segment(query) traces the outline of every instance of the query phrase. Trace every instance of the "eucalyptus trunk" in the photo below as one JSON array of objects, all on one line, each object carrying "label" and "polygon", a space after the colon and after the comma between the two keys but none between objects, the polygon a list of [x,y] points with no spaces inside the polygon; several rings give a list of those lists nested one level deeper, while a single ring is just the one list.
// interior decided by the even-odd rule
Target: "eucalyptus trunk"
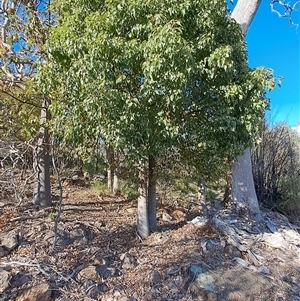
[{"label": "eucalyptus trunk", "polygon": [[114,165],[113,182],[113,193],[116,194],[119,192],[119,156],[117,152],[115,152],[114,155],[114,162],[113,167]]},{"label": "eucalyptus trunk", "polygon": [[112,147],[110,146],[108,146],[106,150],[107,166],[107,187],[108,191],[113,192],[114,182],[114,152]]},{"label": "eucalyptus trunk", "polygon": [[149,221],[150,231],[153,232],[157,231],[156,207],[156,176],[155,171],[156,161],[154,156],[149,156],[149,171],[148,192],[148,211]]},{"label": "eucalyptus trunk", "polygon": [[138,198],[138,202],[137,223],[137,230],[139,235],[143,238],[149,237],[150,233],[149,217],[148,212],[148,164],[145,163],[147,162],[141,162],[139,168],[139,177]]},{"label": "eucalyptus trunk", "polygon": [[[233,164],[231,181],[229,190],[231,191],[230,204],[233,210],[246,217],[259,222],[262,218],[255,189],[252,171],[252,166],[250,149],[249,148],[244,151],[243,156],[239,156]],[[261,0],[239,0],[236,5],[232,13],[231,17],[240,25],[242,32],[246,35],[249,28],[259,7]]]},{"label": "eucalyptus trunk", "polygon": [[46,121],[49,120],[50,114],[49,116],[48,107],[49,105],[47,100],[44,99],[41,111],[40,120],[40,128],[39,132],[36,146],[33,153],[34,182],[33,193],[33,201],[35,205],[43,207],[49,207],[52,205],[51,200],[50,174],[50,137],[48,132],[45,126]]}]

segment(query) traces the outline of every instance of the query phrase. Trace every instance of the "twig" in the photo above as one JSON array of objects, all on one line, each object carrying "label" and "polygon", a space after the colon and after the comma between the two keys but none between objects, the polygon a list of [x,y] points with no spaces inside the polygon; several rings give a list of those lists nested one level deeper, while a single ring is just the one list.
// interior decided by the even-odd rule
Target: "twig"
[{"label": "twig", "polygon": [[143,240],[139,234],[138,233],[136,229],[135,232],[135,233],[139,240],[143,243]]},{"label": "twig", "polygon": [[8,263],[2,262],[1,261],[0,265],[6,266],[15,265],[23,266],[34,267],[38,268],[39,271],[43,274],[51,279],[54,278],[42,268],[41,264],[37,263],[38,264],[28,263],[24,263],[16,261],[12,261],[10,262],[6,262]]},{"label": "twig", "polygon": [[56,174],[59,188],[59,202],[57,215],[54,222],[54,236],[52,248],[52,252],[54,252],[56,245],[57,240],[57,236],[58,222],[59,222],[62,209],[62,187],[60,175],[57,168],[54,157],[54,140],[53,138],[52,145],[52,162],[54,170]]},{"label": "twig", "polygon": [[40,216],[21,216],[14,218],[13,218],[9,220],[10,222],[21,221],[35,219],[41,218],[45,217],[42,215],[38,215]]}]

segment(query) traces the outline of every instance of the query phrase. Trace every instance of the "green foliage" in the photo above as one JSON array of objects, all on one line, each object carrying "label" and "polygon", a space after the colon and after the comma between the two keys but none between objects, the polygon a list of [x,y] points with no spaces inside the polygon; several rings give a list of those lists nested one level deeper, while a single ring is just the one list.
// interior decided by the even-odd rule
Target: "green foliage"
[{"label": "green foliage", "polygon": [[12,138],[16,138],[22,141],[36,136],[39,125],[39,116],[41,107],[42,97],[40,93],[34,90],[33,79],[36,74],[36,69],[37,63],[43,60],[43,47],[47,37],[48,32],[53,20],[53,16],[48,8],[49,1],[45,0],[37,1],[33,0],[23,1],[18,0],[13,2],[4,0],[1,14],[2,36],[3,41],[1,42],[0,61],[2,70],[0,78],[1,89],[0,94],[0,133],[2,137],[6,136]]},{"label": "green foliage", "polygon": [[281,212],[288,216],[292,221],[299,221],[300,207],[300,174],[288,174],[281,179],[278,184],[278,191],[280,195],[280,199],[277,203],[276,209]]},{"label": "green foliage", "polygon": [[56,219],[58,214],[55,210],[55,212],[50,212],[49,214],[49,218],[53,223]]},{"label": "green foliage", "polygon": [[287,125],[283,123],[271,127],[264,123],[261,126],[259,138],[260,142],[252,151],[252,163],[254,180],[257,196],[261,204],[269,208],[276,209],[285,214],[291,219],[295,221],[299,217],[300,209],[300,179],[299,175],[300,163],[300,139],[296,132]]},{"label": "green foliage", "polygon": [[171,145],[179,149],[182,158],[194,166],[201,166],[199,172],[203,178],[216,177],[226,158],[235,156],[252,143],[258,122],[269,102],[265,97],[265,90],[274,87],[272,71],[263,69],[252,70],[248,68],[244,39],[239,27],[228,15],[226,9],[226,1],[140,0],[89,1],[83,0],[56,0],[53,5],[59,15],[58,26],[52,30],[46,49],[48,62],[41,67],[39,83],[44,92],[52,97],[52,112],[55,117],[55,126],[61,138],[62,143],[71,143],[80,148],[89,146],[91,142],[100,137],[115,149],[125,149],[129,161],[134,162],[148,156],[153,155],[157,158],[161,157]]},{"label": "green foliage", "polygon": [[108,193],[107,188],[107,184],[104,182],[100,180],[95,181],[92,185],[92,189],[93,189],[98,192],[100,197],[107,195]]},{"label": "green foliage", "polygon": [[136,200],[138,196],[137,193],[137,185],[131,180],[121,180],[119,184],[119,192],[125,199],[130,200]]}]

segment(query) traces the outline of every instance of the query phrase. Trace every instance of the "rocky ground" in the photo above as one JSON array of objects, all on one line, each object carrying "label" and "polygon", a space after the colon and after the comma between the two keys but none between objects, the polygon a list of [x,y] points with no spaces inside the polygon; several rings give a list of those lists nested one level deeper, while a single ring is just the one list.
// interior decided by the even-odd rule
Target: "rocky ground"
[{"label": "rocky ground", "polygon": [[[192,205],[187,208],[175,208],[171,206],[161,206],[158,210],[159,231],[143,241],[136,232],[136,204],[119,197],[99,197],[97,193],[89,188],[70,186],[65,188],[62,212],[56,235],[54,229],[56,212],[55,208],[35,210],[29,202],[23,201],[17,209],[14,202],[6,198],[0,201],[0,300],[34,301],[67,300],[139,301],[156,300],[166,301],[211,300],[245,301],[243,300],[280,301],[285,300],[300,301],[300,239],[299,228],[293,225],[282,215],[269,211],[264,212],[264,224],[258,226],[230,215],[225,209],[219,210],[214,221],[198,218],[199,210]],[[57,244],[53,250],[53,239]],[[193,195],[186,198],[193,200]],[[215,207],[221,206],[216,202]]]}]

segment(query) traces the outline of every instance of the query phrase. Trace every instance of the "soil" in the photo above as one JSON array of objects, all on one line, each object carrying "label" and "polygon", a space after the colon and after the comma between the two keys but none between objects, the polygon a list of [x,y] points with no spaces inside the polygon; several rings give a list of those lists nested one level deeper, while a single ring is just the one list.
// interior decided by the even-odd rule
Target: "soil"
[{"label": "soil", "polygon": [[[31,203],[24,201],[17,208],[10,199],[2,200],[0,227],[2,243],[5,235],[17,234],[18,246],[2,254],[0,270],[9,272],[9,283],[0,296],[1,301],[16,300],[26,288],[45,282],[49,283],[51,290],[51,300],[162,300],[166,301],[213,300],[243,301],[247,300],[276,301],[283,300],[300,301],[300,245],[295,244],[282,247],[272,247],[265,242],[254,228],[249,226],[243,237],[244,241],[253,241],[247,244],[247,250],[241,251],[208,222],[200,226],[187,222],[199,215],[198,207],[180,208],[161,205],[158,209],[158,219],[159,231],[142,240],[136,232],[136,203],[125,199],[120,196],[99,196],[97,192],[88,187],[74,186],[66,186],[64,190],[63,206],[58,228],[57,246],[52,250],[57,201],[54,201],[54,208],[36,210]],[[278,215],[267,212],[279,229],[283,225]],[[14,285],[17,275],[22,275],[23,282]],[[251,254],[255,254],[259,262],[255,264]],[[234,226],[242,225],[235,221],[230,223]],[[294,233],[299,235],[297,227]]]}]

